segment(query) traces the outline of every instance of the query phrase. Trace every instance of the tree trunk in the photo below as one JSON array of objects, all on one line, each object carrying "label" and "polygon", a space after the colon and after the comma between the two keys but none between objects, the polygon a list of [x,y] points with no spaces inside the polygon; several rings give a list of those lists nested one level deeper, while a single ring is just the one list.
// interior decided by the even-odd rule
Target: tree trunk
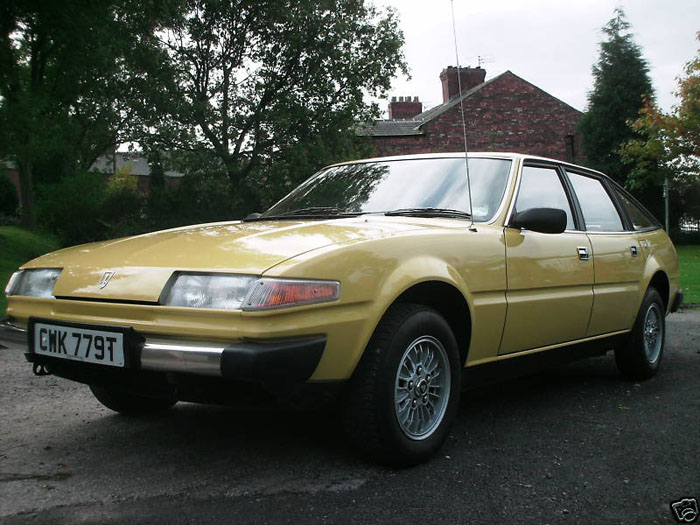
[{"label": "tree trunk", "polygon": [[246,174],[238,163],[230,159],[223,159],[225,167],[231,186],[233,193],[232,197],[236,200],[237,211],[242,213],[245,216],[252,212],[257,212],[261,211],[259,202],[256,196],[248,184]]},{"label": "tree trunk", "polygon": [[31,161],[18,163],[19,171],[21,206],[21,223],[23,227],[32,228],[35,224],[33,194],[33,167]]}]

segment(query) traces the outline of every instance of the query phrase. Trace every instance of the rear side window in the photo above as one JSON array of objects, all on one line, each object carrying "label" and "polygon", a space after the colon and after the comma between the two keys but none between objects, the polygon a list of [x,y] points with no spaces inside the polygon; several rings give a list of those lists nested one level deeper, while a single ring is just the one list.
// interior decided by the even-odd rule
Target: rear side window
[{"label": "rear side window", "polygon": [[520,187],[515,207],[518,212],[525,211],[526,209],[543,207],[560,209],[565,211],[567,216],[567,229],[571,231],[574,227],[573,218],[569,202],[556,169],[545,167],[524,166],[522,173]]},{"label": "rear side window", "polygon": [[659,226],[655,219],[645,210],[638,205],[625,193],[616,188],[614,189],[620,201],[630,217],[634,230],[642,230],[650,228],[655,228]]},{"label": "rear side window", "polygon": [[582,210],[587,230],[593,232],[619,232],[624,231],[622,220],[615,206],[606,190],[598,179],[593,178],[574,173],[568,173],[569,178],[573,186]]}]

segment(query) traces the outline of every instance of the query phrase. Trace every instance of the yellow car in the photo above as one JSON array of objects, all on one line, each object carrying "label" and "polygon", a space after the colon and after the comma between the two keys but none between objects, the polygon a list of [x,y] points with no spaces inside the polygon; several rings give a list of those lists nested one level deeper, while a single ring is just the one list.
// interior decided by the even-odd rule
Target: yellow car
[{"label": "yellow car", "polygon": [[0,325],[0,344],[25,351],[37,374],[49,373],[88,384],[100,403],[126,415],[144,415],[169,408],[178,401],[215,402],[271,398],[291,403],[337,399],[344,412],[349,437],[358,448],[377,460],[401,466],[429,459],[446,439],[463,388],[486,378],[614,349],[620,372],[636,380],[652,376],[659,366],[664,348],[664,317],[682,301],[675,248],[656,220],[625,191],[601,173],[554,160],[515,154],[473,153],[420,155],[371,159],[331,166],[318,172],[266,212],[237,221],[192,226],[60,250],[26,263],[7,283],[8,317]]}]

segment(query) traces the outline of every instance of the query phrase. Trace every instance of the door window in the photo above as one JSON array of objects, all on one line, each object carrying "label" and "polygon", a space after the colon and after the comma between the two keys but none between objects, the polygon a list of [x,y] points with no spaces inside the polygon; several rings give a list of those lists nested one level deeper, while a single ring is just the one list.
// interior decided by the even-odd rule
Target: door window
[{"label": "door window", "polygon": [[516,203],[516,211],[524,211],[531,208],[554,208],[564,210],[567,216],[567,231],[575,228],[570,204],[557,171],[555,168],[529,166],[524,166],[522,174],[520,187]]},{"label": "door window", "polygon": [[632,199],[623,192],[616,188],[615,189],[616,193],[620,201],[626,210],[632,223],[634,230],[642,230],[654,227],[658,227],[658,223],[650,217],[650,214],[637,205]]},{"label": "door window", "polygon": [[624,231],[623,223],[618,212],[609,195],[603,186],[600,180],[575,173],[568,173],[569,178],[573,186],[580,205],[582,210],[587,230],[593,232],[619,232]]}]

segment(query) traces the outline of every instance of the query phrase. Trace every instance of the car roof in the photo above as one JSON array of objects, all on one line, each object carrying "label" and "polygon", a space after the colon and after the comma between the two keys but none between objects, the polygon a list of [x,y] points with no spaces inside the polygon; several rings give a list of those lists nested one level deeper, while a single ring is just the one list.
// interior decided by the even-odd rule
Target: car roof
[{"label": "car roof", "polygon": [[[608,178],[605,174],[587,167],[556,159],[539,156],[508,152],[468,152],[468,158],[496,158],[514,160],[531,160],[555,163],[592,173]],[[448,158],[464,158],[465,154],[462,152],[447,152],[443,153],[424,153],[394,156],[376,157],[338,163],[326,167],[329,167],[376,162],[399,161],[425,159]]]}]

